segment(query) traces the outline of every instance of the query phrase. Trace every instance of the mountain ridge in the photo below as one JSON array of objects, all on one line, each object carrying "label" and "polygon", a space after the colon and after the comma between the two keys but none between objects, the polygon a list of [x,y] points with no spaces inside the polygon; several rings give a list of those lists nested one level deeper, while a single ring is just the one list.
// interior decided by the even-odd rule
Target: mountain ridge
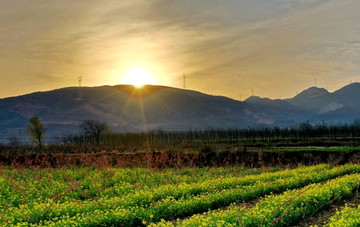
[{"label": "mountain ridge", "polygon": [[317,122],[323,120],[333,123],[344,123],[352,121],[359,117],[360,103],[360,83],[354,83],[331,93],[325,89],[314,87],[307,89],[290,99],[272,99],[253,96],[242,102],[223,96],[214,96],[195,91],[156,85],[147,85],[140,89],[130,85],[101,86],[97,87],[69,87],[0,99],[0,142],[10,137],[26,138],[26,127],[28,119],[35,115],[39,117],[47,128],[48,138],[59,137],[69,134],[80,134],[79,127],[83,120],[92,119],[105,122],[116,132],[136,132],[159,129],[176,131],[223,128],[236,128],[274,126],[286,127],[293,126],[306,121]]},{"label": "mountain ridge", "polygon": [[[34,115],[38,116],[47,127],[49,136],[64,136],[64,132],[79,133],[79,126],[83,120],[92,119],[105,122],[116,132],[137,131],[143,131],[159,129],[168,130],[182,130],[216,128],[245,127],[257,121],[252,116],[252,107],[244,103],[222,96],[211,96],[199,92],[161,86],[148,86],[138,89],[130,85],[119,85],[115,86],[87,87],[73,87],[53,90],[48,92],[37,92],[26,95],[4,99],[0,99],[0,123],[0,130],[2,139],[12,136],[26,137],[26,125],[24,121]],[[15,127],[9,123],[9,119],[17,119],[21,122],[22,127]]]}]

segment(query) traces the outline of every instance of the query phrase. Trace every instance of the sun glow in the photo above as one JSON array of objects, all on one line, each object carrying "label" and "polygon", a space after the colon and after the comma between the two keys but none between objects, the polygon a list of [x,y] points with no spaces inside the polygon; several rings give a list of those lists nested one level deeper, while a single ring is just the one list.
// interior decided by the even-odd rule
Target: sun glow
[{"label": "sun glow", "polygon": [[145,69],[141,67],[134,67],[127,71],[122,79],[121,83],[124,84],[128,84],[133,85],[139,88],[147,84],[151,85],[156,84],[156,80],[155,79],[150,72]]}]

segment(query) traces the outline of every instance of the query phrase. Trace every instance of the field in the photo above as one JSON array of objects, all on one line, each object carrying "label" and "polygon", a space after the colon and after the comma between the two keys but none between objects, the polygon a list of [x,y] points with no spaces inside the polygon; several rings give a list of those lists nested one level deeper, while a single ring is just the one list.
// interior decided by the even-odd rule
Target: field
[{"label": "field", "polygon": [[160,169],[138,168],[96,168],[92,167],[44,168],[22,168],[16,169],[8,167],[1,168],[0,186],[1,226],[197,226],[297,226],[309,226],[313,224],[324,224],[328,226],[358,226],[360,215],[357,196],[360,183],[360,165],[350,164],[335,166],[323,164],[312,166],[305,166],[292,169],[274,168],[253,169],[238,167]]}]

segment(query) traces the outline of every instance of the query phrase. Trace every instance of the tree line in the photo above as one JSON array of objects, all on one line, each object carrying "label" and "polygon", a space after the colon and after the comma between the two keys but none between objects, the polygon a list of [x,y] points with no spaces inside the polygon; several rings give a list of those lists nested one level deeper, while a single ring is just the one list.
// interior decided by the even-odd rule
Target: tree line
[{"label": "tree line", "polygon": [[[322,122],[314,125],[309,122],[302,123],[295,127],[288,127],[284,128],[278,127],[251,127],[240,129],[217,129],[199,130],[177,131],[164,131],[159,129],[147,132],[131,133],[112,133],[105,124],[94,121],[87,121],[87,124],[82,124],[83,130],[83,135],[69,136],[63,138],[64,143],[84,145],[94,144],[115,146],[120,145],[176,145],[185,143],[202,142],[235,142],[245,140],[253,140],[266,141],[288,139],[300,140],[317,138],[318,139],[332,139],[334,140],[344,138],[360,138],[360,120],[356,120],[351,124],[341,124],[333,125]],[[93,130],[89,132],[86,128],[91,128],[88,124],[102,125],[103,130],[99,131]]]},{"label": "tree line", "polygon": [[[108,145],[112,146],[125,145],[176,145],[184,143],[192,143],[197,141],[202,142],[233,142],[245,140],[252,140],[267,141],[283,139],[300,139],[323,138],[328,139],[351,138],[360,138],[360,120],[356,119],[352,124],[339,124],[335,125],[329,124],[323,121],[314,125],[309,122],[302,123],[295,127],[251,127],[239,129],[217,129],[199,130],[177,131],[164,131],[160,129],[147,132],[138,132],[114,133],[107,124],[96,120],[85,120],[80,124],[81,134],[65,136],[61,139],[61,143],[65,144],[82,145]],[[38,117],[35,116],[29,119],[28,130],[31,143],[39,148],[43,147],[46,130]]]}]

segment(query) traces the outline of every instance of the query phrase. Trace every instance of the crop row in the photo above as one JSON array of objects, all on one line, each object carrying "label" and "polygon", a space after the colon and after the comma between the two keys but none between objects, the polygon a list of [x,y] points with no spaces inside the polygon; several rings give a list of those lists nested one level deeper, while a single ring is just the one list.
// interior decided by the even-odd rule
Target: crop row
[{"label": "crop row", "polygon": [[[0,209],[7,207],[17,207],[23,204],[35,204],[45,202],[50,198],[55,198],[59,202],[71,200],[78,200],[79,202],[95,198],[117,196],[129,194],[141,188],[149,188],[160,185],[186,183],[200,182],[220,176],[243,176],[251,174],[260,174],[262,171],[258,169],[250,170],[246,170],[238,168],[191,168],[179,170],[175,170],[171,169],[167,170],[131,169],[106,169],[102,170],[90,168],[49,169],[26,169],[21,171],[4,169],[0,169]],[[276,172],[276,169],[271,170]]]},{"label": "crop row", "polygon": [[[295,170],[282,172],[291,172],[293,176],[289,176],[282,178],[274,179],[272,175],[280,173],[269,173],[269,179],[265,180],[263,176],[260,181],[256,181],[251,185],[242,186],[223,189],[218,189],[197,194],[184,196],[177,198],[168,195],[168,196],[157,201],[152,200],[150,204],[141,206],[133,204],[130,206],[128,200],[123,200],[121,204],[115,204],[113,199],[97,204],[84,204],[76,206],[69,205],[65,207],[57,207],[59,204],[53,204],[51,209],[45,210],[50,206],[34,207],[16,211],[11,211],[11,215],[8,215],[8,223],[18,223],[18,226],[36,223],[48,226],[60,226],[64,225],[81,226],[93,226],[104,225],[125,226],[140,225],[145,223],[156,222],[162,219],[170,219],[182,217],[229,205],[234,202],[249,201],[258,197],[276,192],[281,192],[289,189],[301,187],[315,182],[319,182],[352,172],[360,172],[360,166],[354,165],[349,165],[332,168],[322,166],[302,168],[298,169],[299,173]],[[123,205],[127,202],[129,206]],[[148,196],[144,194],[145,198]]]},{"label": "crop row", "polygon": [[[221,178],[192,184],[184,183],[176,185],[172,184],[168,185],[163,185],[156,188],[142,188],[125,195],[121,194],[117,196],[109,197],[103,197],[96,200],[83,202],[79,201],[70,200],[59,202],[55,201],[54,199],[48,198],[46,202],[30,203],[19,206],[19,208],[11,208],[6,212],[10,214],[3,217],[5,218],[11,216],[8,218],[16,222],[26,220],[30,220],[33,222],[50,219],[52,218],[66,215],[73,216],[80,213],[88,213],[97,210],[104,210],[113,209],[119,207],[124,207],[141,206],[145,207],[150,205],[157,201],[171,197],[175,199],[223,189],[255,184],[257,182],[261,182],[287,178],[297,174],[317,172],[332,168],[327,165],[317,165],[319,166],[299,168],[294,170],[288,170],[272,173],[265,173],[257,175],[251,175],[243,177],[235,177]],[[360,168],[360,167],[356,166],[351,167],[352,168]]]},{"label": "crop row", "polygon": [[342,209],[337,211],[326,223],[323,227],[354,227],[359,226],[360,220],[360,205],[348,204],[346,204]]},{"label": "crop row", "polygon": [[[163,221],[157,224],[152,224],[151,227],[160,226],[158,227],[181,226],[265,226],[287,226],[292,224],[303,218],[316,212],[320,209],[333,203],[338,200],[352,196],[353,192],[360,186],[360,174],[352,174],[331,180],[325,183],[312,184],[301,189],[290,190],[280,195],[270,195],[261,200],[252,208],[234,206],[228,209],[212,211],[202,214],[195,215],[188,219],[183,220],[179,220],[175,223]],[[335,227],[340,225],[331,225]]]}]

